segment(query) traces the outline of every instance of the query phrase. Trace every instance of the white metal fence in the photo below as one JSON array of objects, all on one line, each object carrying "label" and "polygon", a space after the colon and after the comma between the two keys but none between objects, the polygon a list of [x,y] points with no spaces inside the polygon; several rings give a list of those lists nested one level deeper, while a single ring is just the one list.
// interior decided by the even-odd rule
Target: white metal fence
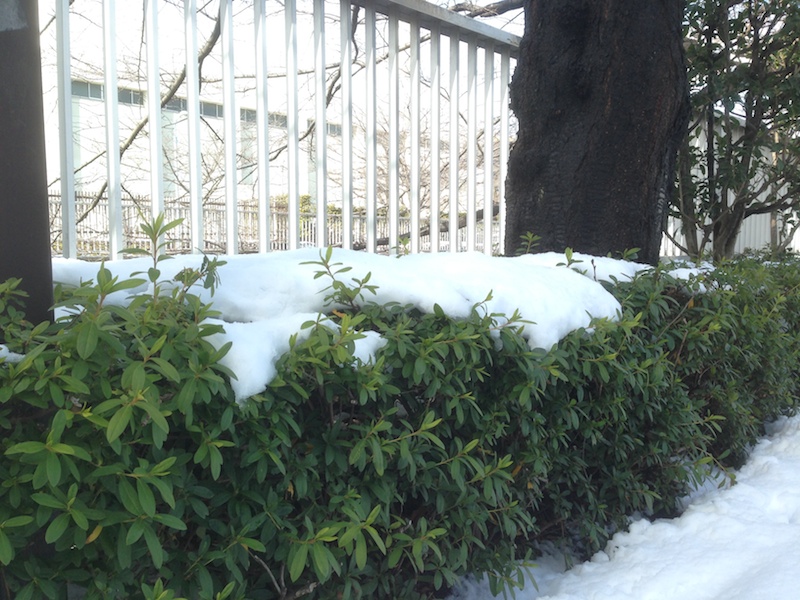
[{"label": "white metal fence", "polygon": [[[203,207],[203,229],[205,234],[202,248],[191,247],[190,207],[167,197],[163,211],[168,222],[182,218],[182,223],[168,233],[166,250],[170,253],[190,253],[200,251],[211,254],[228,252],[226,236],[226,207],[223,203],[207,204]],[[107,198],[96,199],[86,195],[78,195],[75,202],[76,212],[88,215],[76,227],[77,255],[85,259],[104,259],[110,255],[108,228],[109,220],[109,206]],[[126,197],[120,202],[123,238],[128,245],[141,248],[148,246],[149,240],[140,227],[143,217],[150,209],[149,197],[132,198]],[[259,251],[259,213],[257,199],[246,199],[238,203],[238,252],[254,253]],[[409,253],[411,218],[402,215],[399,220],[401,234],[398,246],[389,247],[389,222],[385,214],[376,218],[377,251],[384,253]],[[438,237],[429,218],[421,220],[420,251],[428,252],[435,246],[444,251],[450,250],[450,231],[446,217],[442,217]],[[283,207],[271,207],[270,251],[290,249],[288,211]],[[51,194],[50,202],[52,249],[59,254],[62,248],[61,198],[56,194]],[[317,246],[317,221],[315,213],[300,212],[299,247]],[[342,246],[344,227],[343,215],[328,211],[326,233],[329,245]],[[366,239],[366,214],[352,214],[351,225],[355,239]],[[465,251],[468,246],[465,227],[458,227],[455,251]],[[492,218],[492,246],[496,249],[500,248],[501,234],[498,218]],[[477,223],[478,238],[483,238],[483,221]],[[353,248],[364,249],[362,244],[354,243]],[[462,225],[465,220],[463,213],[459,218]]]},{"label": "white metal fence", "polygon": [[[419,0],[285,0],[221,0],[209,3],[145,0],[141,3],[89,0],[70,6],[69,0],[55,0],[55,15],[42,14],[43,78],[52,131],[60,132],[48,153],[51,191],[62,199],[53,214],[54,251],[70,257],[104,254],[112,259],[133,242],[139,215],[123,197],[145,197],[145,216],[168,210],[185,217],[180,250],[266,251],[310,244],[361,247],[373,252],[404,246],[410,251],[501,250],[505,216],[503,200],[508,150],[514,126],[508,107],[508,86],[519,42],[516,36]],[[311,196],[313,217],[301,212],[301,197]],[[270,210],[277,197],[285,198],[285,215]],[[492,228],[483,228],[481,215],[495,215]]]}]

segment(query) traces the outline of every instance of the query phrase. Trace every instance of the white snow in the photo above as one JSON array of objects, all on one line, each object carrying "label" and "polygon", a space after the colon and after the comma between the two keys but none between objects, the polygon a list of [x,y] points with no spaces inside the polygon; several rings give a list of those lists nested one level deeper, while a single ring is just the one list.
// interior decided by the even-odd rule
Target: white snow
[{"label": "white snow", "polygon": [[[628,531],[614,536],[605,549],[590,560],[565,572],[563,561],[556,555],[544,558],[529,572],[537,584],[530,583],[515,596],[519,600],[788,600],[800,598],[800,484],[800,415],[773,424],[771,434],[757,445],[746,465],[737,473],[735,485],[726,489],[709,491],[694,500],[680,518],[652,522],[639,520],[631,524]],[[492,597],[485,583],[466,582],[448,600],[486,600]]]},{"label": "white snow", "polygon": [[[565,571],[562,558],[555,554],[541,558],[530,573],[534,580],[515,596],[520,599],[575,600],[781,600],[800,597],[800,448],[800,416],[775,423],[771,436],[761,441],[731,488],[705,488],[693,497],[681,518],[652,522],[637,520],[589,561]],[[448,314],[460,318],[488,297],[484,310],[509,315],[517,308],[529,322],[524,331],[531,346],[548,348],[573,329],[588,325],[591,317],[615,318],[620,305],[597,281],[632,277],[643,265],[575,254],[573,267],[585,270],[585,277],[559,264],[567,262],[563,255],[547,254],[500,259],[472,253],[390,257],[336,250],[332,260],[353,269],[338,276],[345,281],[371,274],[370,284],[379,286],[375,295],[365,293],[367,301],[408,303],[428,312],[438,303]],[[214,344],[233,343],[224,363],[238,376],[234,389],[239,400],[264,390],[275,374],[275,361],[288,349],[290,335],[300,333],[303,322],[321,318],[328,278],[313,279],[320,266],[301,263],[319,260],[319,250],[309,249],[294,252],[222,257],[228,263],[218,270],[222,281],[212,301],[220,313],[226,333],[215,338]],[[55,281],[74,284],[96,277],[98,264],[56,258],[53,268]],[[449,600],[487,600],[492,597],[485,582],[466,581]],[[105,263],[114,274],[124,277],[152,266],[146,259]],[[159,265],[165,279],[187,266],[200,266],[200,256],[181,256]],[[355,360],[368,361],[383,341],[371,333],[357,347]],[[130,291],[116,295],[113,302],[124,302]],[[210,299],[206,290],[197,290],[206,299]],[[134,292],[148,291],[146,284]]]},{"label": "white snow", "polygon": [[[557,264],[557,256],[534,259],[530,255],[516,258],[490,257],[479,253],[427,254],[393,257],[335,249],[330,263],[341,263],[331,269],[335,272],[348,266],[352,269],[336,276],[346,283],[371,275],[369,285],[377,286],[375,293],[365,292],[363,297],[370,302],[410,304],[423,311],[432,312],[435,303],[452,317],[466,317],[476,304],[483,303],[487,312],[510,316],[516,309],[527,322],[523,330],[531,347],[549,348],[572,330],[588,326],[593,317],[616,318],[620,305],[597,281]],[[231,340],[232,349],[221,362],[237,375],[233,387],[239,401],[264,390],[275,375],[275,362],[289,347],[289,337],[295,333],[301,334],[302,323],[316,318],[325,308],[325,288],[331,284],[328,277],[314,278],[321,265],[305,263],[321,261],[319,249],[304,249],[295,251],[256,255],[223,256],[226,264],[218,269],[221,283],[213,298],[213,306],[225,323],[225,333],[211,339],[218,347]],[[96,277],[99,264],[55,258],[53,267],[54,281],[75,285]],[[185,267],[199,267],[203,256],[187,255],[160,262],[161,278],[168,279]],[[106,266],[114,275],[123,278],[153,266],[150,259],[138,258],[132,260],[108,262]],[[615,263],[619,277],[644,267],[604,258],[604,274],[611,273]],[[365,362],[380,341],[368,338],[359,345],[356,358]],[[133,290],[116,294],[110,301],[122,303],[129,294],[147,292],[151,287],[143,285]],[[212,300],[208,291],[198,288],[197,293],[206,300]]]},{"label": "white snow", "polygon": [[9,351],[5,345],[0,344],[0,360],[10,363],[17,363],[21,361],[24,357],[23,355]]}]

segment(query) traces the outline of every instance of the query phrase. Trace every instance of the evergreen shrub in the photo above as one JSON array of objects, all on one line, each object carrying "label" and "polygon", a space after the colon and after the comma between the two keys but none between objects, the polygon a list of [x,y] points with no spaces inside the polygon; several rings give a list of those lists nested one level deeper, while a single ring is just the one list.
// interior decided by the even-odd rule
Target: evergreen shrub
[{"label": "evergreen shrub", "polygon": [[[794,409],[799,350],[796,263],[767,265],[754,259],[729,264],[701,279],[682,282],[659,269],[610,286],[623,305],[618,321],[600,320],[567,336],[549,351],[531,350],[522,335],[520,315],[490,315],[481,301],[466,319],[452,319],[437,307],[429,315],[407,306],[370,304],[371,281],[348,278],[348,267],[331,263],[331,252],[319,256],[318,276],[328,281],[329,315],[307,324],[308,336],[293,342],[268,390],[238,406],[219,360],[225,354],[207,341],[221,327],[206,320],[215,313],[190,292],[193,284],[215,285],[217,261],[163,283],[158,251],[144,279],[117,281],[101,266],[96,283],[58,292],[59,304],[75,309],[71,320],[34,326],[24,321],[15,281],[0,284],[0,323],[7,348],[25,358],[0,364],[0,598],[67,598],[68,582],[82,587],[88,598],[442,598],[460,576],[488,573],[494,590],[523,584],[523,566],[538,542],[555,541],[582,557],[599,548],[633,514],[673,514],[689,484],[702,480],[710,463],[735,465],[761,430],[762,422]],[[386,342],[366,364],[352,356],[358,342],[375,331]],[[144,280],[153,288],[124,307],[108,302],[109,295],[139,286]],[[149,226],[153,245],[171,225],[159,221]]]}]

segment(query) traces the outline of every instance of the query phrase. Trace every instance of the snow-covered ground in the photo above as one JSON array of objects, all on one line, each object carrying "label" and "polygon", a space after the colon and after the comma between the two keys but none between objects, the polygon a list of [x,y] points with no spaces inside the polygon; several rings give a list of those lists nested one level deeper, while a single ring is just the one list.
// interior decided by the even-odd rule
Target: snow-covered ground
[{"label": "snow-covered ground", "polygon": [[[600,599],[639,600],[788,600],[800,597],[800,416],[774,424],[770,437],[761,442],[731,488],[707,490],[695,496],[682,517],[653,523],[642,520],[632,523],[628,532],[617,534],[605,550],[592,559],[565,572],[562,558],[545,556],[530,573],[535,580],[516,596],[521,599],[580,600]],[[370,284],[377,285],[376,295],[366,294],[368,301],[408,303],[428,311],[437,303],[451,316],[462,316],[492,293],[485,305],[489,312],[510,315],[516,308],[528,322],[525,333],[532,347],[548,347],[575,328],[588,326],[590,316],[614,318],[619,304],[596,280],[632,276],[642,265],[602,258],[575,256],[586,277],[557,264],[566,262],[562,255],[548,254],[509,258],[488,257],[478,254],[419,255],[396,258],[337,250],[332,261],[353,268],[339,277],[345,281],[372,273]],[[330,283],[326,277],[313,279],[320,266],[301,263],[320,260],[318,249],[273,254],[224,257],[229,262],[220,269],[221,284],[213,300],[227,331],[215,343],[234,342],[225,362],[237,376],[235,390],[240,401],[264,389],[275,374],[275,360],[289,348],[288,336],[300,332],[303,322],[317,319],[324,306],[324,288]],[[54,280],[73,284],[96,277],[98,264],[56,259],[54,263]],[[482,582],[466,582],[450,600],[485,600],[492,597]],[[200,256],[183,256],[159,265],[166,279],[187,266],[200,266]],[[124,277],[149,266],[145,259],[107,263],[114,274]],[[358,352],[365,360],[380,342],[369,338]]]},{"label": "snow-covered ground", "polygon": [[[757,445],[747,463],[736,475],[736,483],[732,487],[707,491],[694,499],[680,518],[652,522],[641,520],[633,522],[628,531],[614,536],[605,549],[590,560],[565,572],[563,561],[554,556],[545,558],[529,572],[535,580],[515,596],[519,600],[793,600],[800,598],[800,444],[800,415],[772,424],[769,436]],[[484,600],[492,598],[487,585],[468,581],[449,600]]]}]

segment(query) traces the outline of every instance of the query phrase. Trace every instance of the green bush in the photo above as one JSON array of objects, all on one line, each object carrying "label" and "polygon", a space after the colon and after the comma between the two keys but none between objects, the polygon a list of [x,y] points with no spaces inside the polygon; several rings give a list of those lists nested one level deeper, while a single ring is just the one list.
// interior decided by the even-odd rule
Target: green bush
[{"label": "green bush", "polygon": [[[659,269],[610,287],[624,307],[617,322],[599,321],[566,337],[550,351],[531,350],[522,335],[520,315],[492,315],[478,302],[467,319],[450,319],[437,306],[430,315],[406,306],[370,304],[370,278],[345,280],[348,268],[331,262],[331,253],[320,256],[318,276],[328,280],[329,317],[306,324],[308,335],[279,361],[277,377],[266,391],[237,406],[219,358],[225,355],[206,340],[221,328],[204,320],[215,313],[189,291],[197,281],[214,288],[217,262],[211,260],[168,283],[160,281],[158,252],[144,279],[117,281],[101,266],[96,283],[59,291],[59,303],[74,310],[71,320],[34,327],[24,321],[15,282],[0,283],[0,324],[9,350],[25,356],[20,362],[0,362],[0,598],[66,598],[68,582],[86,589],[87,598],[388,598],[441,597],[461,575],[488,573],[494,589],[522,584],[522,565],[537,543],[553,539],[583,556],[599,548],[632,513],[672,514],[689,483],[702,480],[708,464],[739,461],[767,420],[794,408],[799,350],[796,263],[766,265],[754,260],[726,265],[701,281],[677,281]],[[386,341],[367,365],[352,357],[357,342],[374,331]],[[121,308],[107,298],[146,282],[153,290]],[[169,225],[157,220],[148,230],[154,245]]]},{"label": "green bush", "polygon": [[[680,311],[671,316],[670,326],[665,334],[671,341],[671,353],[677,375],[688,384],[694,405],[720,418],[720,430],[714,437],[711,451],[727,465],[737,467],[744,461],[751,446],[764,432],[764,423],[796,408],[798,389],[800,303],[797,297],[800,280],[797,260],[789,258],[780,263],[765,264],[761,257],[748,257],[724,264],[699,280],[710,292],[689,296],[678,281],[671,284],[671,296],[680,298]],[[708,327],[708,336],[698,341],[697,332]]]}]

